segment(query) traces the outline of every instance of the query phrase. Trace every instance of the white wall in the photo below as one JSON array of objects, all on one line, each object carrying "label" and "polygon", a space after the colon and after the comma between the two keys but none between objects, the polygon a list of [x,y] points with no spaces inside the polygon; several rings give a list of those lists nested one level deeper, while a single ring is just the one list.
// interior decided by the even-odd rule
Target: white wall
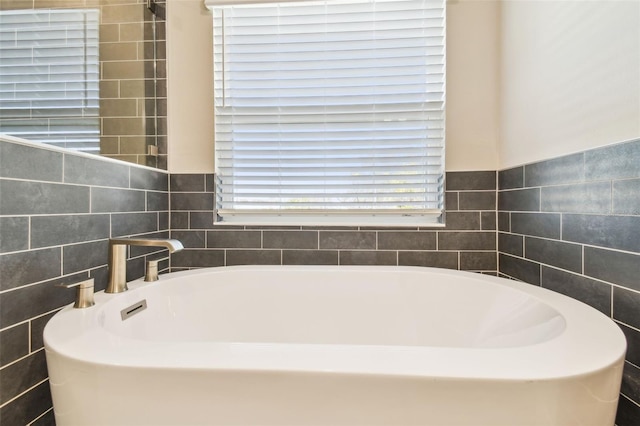
[{"label": "white wall", "polygon": [[205,8],[203,0],[168,0],[167,5],[167,67],[168,81],[167,85],[168,107],[168,170],[172,173],[212,173],[214,169],[213,127],[213,68],[212,53],[213,49],[212,20],[210,12]]},{"label": "white wall", "polygon": [[[497,166],[498,135],[497,78],[498,30],[499,10],[498,3],[493,0],[450,0],[448,4],[447,30],[447,143],[446,164],[447,170],[495,170]],[[204,8],[202,0],[169,0],[167,5],[168,109],[168,147],[169,159],[168,168],[171,173],[213,173],[213,122],[211,14]]]},{"label": "white wall", "polygon": [[498,93],[499,87],[498,70],[500,1],[488,0],[448,0],[447,5],[447,54],[446,165],[447,171],[482,170],[497,170],[498,137]]},{"label": "white wall", "polygon": [[541,160],[640,137],[640,0],[608,1],[546,1],[512,0],[502,2],[501,19],[502,36],[501,67],[501,122],[499,169]]}]

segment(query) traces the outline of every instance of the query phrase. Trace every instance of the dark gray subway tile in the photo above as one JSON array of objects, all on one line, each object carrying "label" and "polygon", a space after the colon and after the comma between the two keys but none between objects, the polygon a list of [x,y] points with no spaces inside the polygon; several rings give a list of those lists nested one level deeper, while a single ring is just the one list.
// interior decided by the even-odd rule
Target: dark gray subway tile
[{"label": "dark gray subway tile", "polygon": [[[640,401],[640,368],[628,362],[625,362],[624,366],[622,382],[621,387],[621,393],[635,401]],[[640,415],[640,411],[638,414]]]},{"label": "dark gray subway tile", "polygon": [[224,266],[225,255],[224,250],[212,250],[190,249],[186,249],[181,251],[172,253],[171,256],[171,268],[190,268],[213,267]]},{"label": "dark gray subway tile", "polygon": [[55,416],[53,408],[52,409],[48,411],[39,417],[33,422],[28,426],[55,426]]},{"label": "dark gray subway tile", "polygon": [[393,251],[383,251],[379,250],[373,251],[354,251],[344,250],[339,252],[339,259],[340,265],[397,265],[397,252]]},{"label": "dark gray subway tile", "polygon": [[154,212],[141,212],[137,213],[117,213],[111,214],[111,237],[120,237],[124,236],[144,234],[158,231],[158,214]]},{"label": "dark gray subway tile", "polygon": [[145,192],[138,190],[118,189],[94,187],[91,190],[91,209],[92,213],[121,212],[144,211],[146,204]]},{"label": "dark gray subway tile", "polygon": [[455,211],[459,209],[459,194],[460,193],[456,192],[447,191],[446,193],[445,191],[445,209],[447,212],[451,211]]},{"label": "dark gray subway tile", "polygon": [[497,245],[495,232],[438,232],[438,250],[496,250]]},{"label": "dark gray subway tile", "polygon": [[528,189],[520,189],[501,191],[498,194],[498,211],[540,211],[540,188],[530,188]]},{"label": "dark gray subway tile", "polygon": [[582,247],[581,245],[546,239],[541,239],[527,236],[525,239],[525,258],[578,273],[582,273]]},{"label": "dark gray subway tile", "polygon": [[516,167],[498,172],[498,190],[521,188],[525,187],[524,186],[524,166]]},{"label": "dark gray subway tile", "polygon": [[495,211],[488,212],[480,212],[481,218],[481,230],[496,230],[497,226],[497,215]]},{"label": "dark gray subway tile", "polygon": [[523,259],[500,253],[499,256],[499,272],[516,279],[535,285],[540,285],[541,279],[540,264]]},{"label": "dark gray subway tile", "polygon": [[146,211],[169,211],[169,194],[165,192],[160,192],[146,191]]},{"label": "dark gray subway tile", "polygon": [[482,252],[462,251],[460,254],[460,270],[492,271],[497,270],[497,255],[495,251]]},{"label": "dark gray subway tile", "polygon": [[631,179],[629,180],[613,181],[613,214],[640,215],[640,179]]},{"label": "dark gray subway tile", "polygon": [[62,259],[61,248],[48,248],[50,249],[36,250],[0,255],[0,291],[6,290],[32,283],[49,279],[59,276],[61,273],[61,263]]},{"label": "dark gray subway tile", "polygon": [[368,231],[353,232],[349,231],[320,231],[319,236],[319,248],[322,249],[372,249],[376,249],[376,233]]},{"label": "dark gray subway tile", "polygon": [[55,182],[62,182],[62,164],[63,154],[52,150],[26,145],[4,141],[0,141],[0,177]]},{"label": "dark gray subway tile", "polygon": [[63,274],[68,274],[101,266],[106,265],[108,260],[108,240],[102,240],[93,242],[63,246]]},{"label": "dark gray subway tile", "polygon": [[383,250],[436,250],[436,232],[398,231],[380,231],[378,234],[378,249]]},{"label": "dark gray subway tile", "polygon": [[267,249],[271,248],[292,249],[318,249],[318,231],[299,231],[301,230],[291,231],[264,230],[263,233],[263,248]]},{"label": "dark gray subway tile", "polygon": [[0,179],[0,193],[2,197],[0,204],[0,215],[24,215],[78,213],[88,213],[90,204],[89,188],[73,185],[55,184],[38,182],[5,180]]},{"label": "dark gray subway tile", "polygon": [[563,271],[545,266],[542,266],[542,287],[549,289],[573,298],[585,303],[609,316],[611,315],[612,286],[583,276]]},{"label": "dark gray subway tile", "polygon": [[[177,212],[171,211],[170,216],[170,229],[189,229],[189,218],[190,212]],[[198,227],[193,227],[193,229],[198,229]]]},{"label": "dark gray subway tile", "polygon": [[591,150],[585,152],[585,167],[587,180],[602,180],[613,179],[636,178],[640,177],[640,140],[627,142]]},{"label": "dark gray subway tile", "polygon": [[40,349],[44,347],[43,336],[44,327],[45,327],[47,323],[58,311],[40,316],[30,320],[31,328],[31,351],[35,351]]},{"label": "dark gray subway tile", "polygon": [[571,241],[590,245],[636,252],[640,252],[640,216],[620,216],[598,215],[564,214],[562,220],[562,240]]},{"label": "dark gray subway tile", "polygon": [[210,174],[205,174],[205,191],[208,192],[216,192],[216,185],[215,174],[209,173]]},{"label": "dark gray subway tile", "polygon": [[258,248],[262,247],[262,240],[261,231],[255,230],[250,231],[238,230],[215,230],[207,232],[207,247],[212,248]]},{"label": "dark gray subway tile", "polygon": [[210,193],[170,193],[170,205],[172,211],[189,211],[193,210],[200,211],[213,211],[214,203],[214,195]]},{"label": "dark gray subway tile", "polygon": [[0,424],[5,425],[25,425],[30,423],[52,407],[52,402],[49,381],[45,381],[30,391],[25,393],[10,403],[0,408]]},{"label": "dark gray subway tile", "polygon": [[583,182],[585,174],[584,159],[584,153],[577,153],[531,164],[525,166],[525,187],[529,187]]},{"label": "dark gray subway tile", "polygon": [[452,269],[459,269],[458,260],[458,252],[450,251],[402,251],[398,253],[398,265],[405,266],[411,266],[434,267]]},{"label": "dark gray subway tile", "polygon": [[330,250],[283,250],[282,257],[282,265],[338,265],[338,251]]},{"label": "dark gray subway tile", "polygon": [[476,192],[461,191],[459,194],[459,210],[496,210],[496,191]]},{"label": "dark gray subway tile", "polygon": [[640,328],[640,315],[637,314],[640,312],[640,293],[617,287],[613,288],[613,318],[616,320],[636,328]]},{"label": "dark gray subway tile", "polygon": [[28,354],[30,345],[29,332],[29,323],[24,323],[0,332],[0,367],[12,362]]},{"label": "dark gray subway tile", "polygon": [[158,229],[168,231],[170,227],[169,220],[169,212],[167,211],[162,212],[162,211],[157,213],[158,215]]},{"label": "dark gray subway tile", "polygon": [[626,360],[636,365],[640,365],[640,332],[627,326],[623,324],[617,323],[620,328],[623,332],[625,336],[627,343],[627,347]]},{"label": "dark gray subway tile", "polygon": [[88,279],[88,273],[79,273],[68,276],[60,277],[37,284],[18,288],[0,295],[0,328],[4,328],[30,319],[60,308],[73,302],[75,295],[75,290],[56,287],[57,284],[70,284],[79,282]]},{"label": "dark gray subway tile", "polygon": [[104,239],[109,237],[109,215],[105,214],[93,214],[91,215],[73,215],[51,216],[37,216],[31,218],[31,247],[36,248],[67,244],[95,240]]},{"label": "dark gray subway tile", "polygon": [[205,192],[206,187],[205,184],[206,180],[204,174],[170,174],[170,192]]},{"label": "dark gray subway tile", "polygon": [[445,219],[446,230],[480,230],[481,225],[480,218],[480,212],[446,212]]},{"label": "dark gray subway tile", "polygon": [[561,215],[553,213],[511,213],[511,232],[513,233],[541,237],[545,238],[560,239],[561,233]]},{"label": "dark gray subway tile", "polygon": [[212,212],[196,212],[194,211],[189,213],[190,215],[190,229],[213,229],[215,228],[231,230],[232,229],[242,229],[245,227],[238,225],[230,225],[214,224],[214,220],[215,214]]},{"label": "dark gray subway tile", "polygon": [[128,282],[139,279],[144,276],[145,266],[145,258],[136,258],[134,259],[128,259],[126,263],[126,281]]},{"label": "dark gray subway tile", "polygon": [[600,213],[611,213],[611,184],[608,182],[592,182],[590,183],[544,187],[541,190],[541,210],[547,212]]},{"label": "dark gray subway tile", "polygon": [[640,255],[626,253],[609,250],[590,247],[584,247],[584,274],[588,276],[630,288],[636,290],[640,290]]},{"label": "dark gray subway tile", "polygon": [[64,182],[86,185],[94,185],[112,187],[129,188],[129,172],[131,167],[128,165],[97,158],[91,158],[70,154],[64,154]]},{"label": "dark gray subway tile", "polygon": [[29,218],[25,217],[0,217],[0,231],[1,235],[0,240],[0,253],[4,253],[29,249]]},{"label": "dark gray subway tile", "polygon": [[0,405],[17,396],[47,378],[47,370],[44,350],[40,350],[4,368],[0,369]]},{"label": "dark gray subway tile", "polygon": [[230,250],[226,250],[226,266],[239,265],[281,265],[281,250],[240,250],[232,249]]},{"label": "dark gray subway tile", "polygon": [[446,191],[461,190],[496,190],[496,171],[466,171],[464,172],[446,172]]},{"label": "dark gray subway tile", "polygon": [[206,232],[203,230],[171,230],[171,238],[179,240],[185,248],[206,248]]},{"label": "dark gray subway tile", "polygon": [[166,192],[168,189],[169,174],[165,172],[157,170],[152,170],[145,168],[132,166],[130,170],[130,188]]},{"label": "dark gray subway tile", "polygon": [[640,406],[626,398],[625,396],[621,395],[618,402],[618,406],[615,421],[615,426],[638,426],[638,419],[640,419]]},{"label": "dark gray subway tile", "polygon": [[524,238],[523,236],[505,233],[500,232],[498,235],[498,251],[520,257],[524,257]]},{"label": "dark gray subway tile", "polygon": [[511,216],[510,212],[498,212],[497,216],[498,220],[498,230],[502,232],[511,232]]}]

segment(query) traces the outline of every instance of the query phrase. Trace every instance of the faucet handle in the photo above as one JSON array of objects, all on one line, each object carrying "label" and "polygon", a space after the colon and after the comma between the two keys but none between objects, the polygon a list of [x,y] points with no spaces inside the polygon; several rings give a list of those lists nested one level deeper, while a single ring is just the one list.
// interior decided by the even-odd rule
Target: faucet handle
[{"label": "faucet handle", "polygon": [[144,279],[145,282],[151,282],[159,280],[158,275],[158,266],[159,260],[149,260],[146,264],[145,274]]},{"label": "faucet handle", "polygon": [[77,283],[69,284],[57,284],[56,287],[71,288],[76,287],[76,299],[74,304],[74,308],[87,308],[95,305],[94,296],[94,277]]}]

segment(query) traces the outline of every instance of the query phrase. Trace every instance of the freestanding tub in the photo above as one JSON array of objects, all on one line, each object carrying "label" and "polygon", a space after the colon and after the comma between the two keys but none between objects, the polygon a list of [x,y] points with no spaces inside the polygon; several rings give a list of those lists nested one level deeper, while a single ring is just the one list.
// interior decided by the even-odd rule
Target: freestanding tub
[{"label": "freestanding tub", "polygon": [[613,425],[619,392],[626,342],[619,328],[600,312],[565,296],[530,285],[479,274],[419,267],[382,267],[253,266],[214,268],[163,275],[156,283],[132,282],[125,294],[96,294],[96,306],[84,309],[65,308],[48,322],[44,335],[57,426],[72,425],[489,425],[494,426]]}]

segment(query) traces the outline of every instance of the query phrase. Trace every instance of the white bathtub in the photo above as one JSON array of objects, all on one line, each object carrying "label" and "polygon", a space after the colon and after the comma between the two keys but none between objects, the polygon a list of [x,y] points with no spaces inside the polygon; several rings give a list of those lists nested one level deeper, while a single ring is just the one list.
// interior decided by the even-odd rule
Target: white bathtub
[{"label": "white bathtub", "polygon": [[[489,425],[494,426],[613,425],[626,346],[623,334],[610,319],[582,303],[539,287],[484,275],[438,269],[410,267],[382,267],[253,266],[205,269],[164,275],[156,283],[132,282],[125,294],[96,294],[96,306],[85,309],[65,308],[48,323],[44,335],[57,426],[74,425]],[[145,300],[148,307],[123,320],[120,311]]]}]

